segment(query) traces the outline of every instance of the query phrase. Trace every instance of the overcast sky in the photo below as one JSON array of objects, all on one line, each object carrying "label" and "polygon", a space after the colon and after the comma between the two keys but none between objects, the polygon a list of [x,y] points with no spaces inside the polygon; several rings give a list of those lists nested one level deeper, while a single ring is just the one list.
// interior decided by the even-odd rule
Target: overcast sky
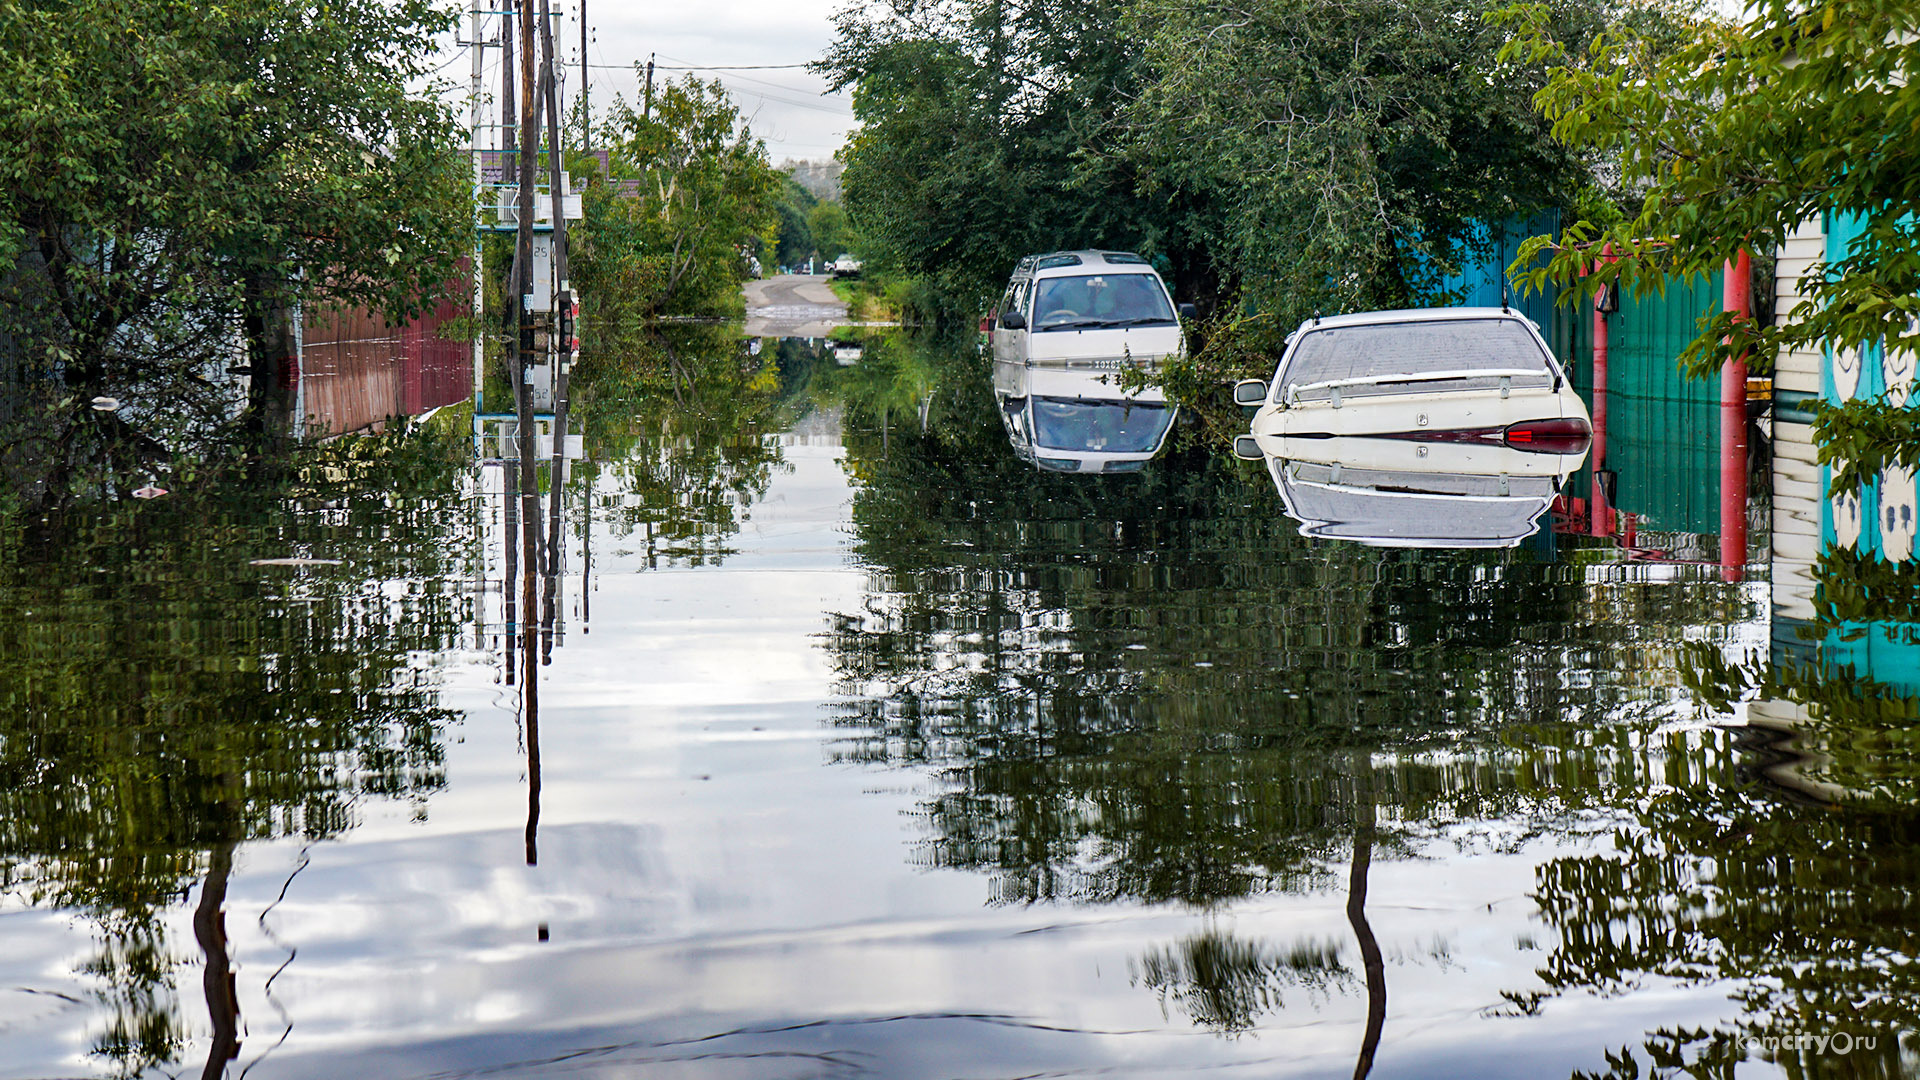
[{"label": "overcast sky", "polygon": [[[635,3],[630,0],[587,0],[589,73],[596,112],[612,93],[637,102],[640,84],[630,65],[656,55],[655,82],[686,77],[688,67],[717,68],[752,65],[748,70],[703,70],[692,73],[725,82],[755,133],[765,139],[771,160],[830,158],[854,123],[847,94],[822,95],[826,81],[800,67],[765,67],[761,65],[800,65],[819,58],[833,39],[831,18],[843,0],[727,0],[721,3]],[[579,0],[555,0],[563,21],[557,45],[568,70],[564,99],[571,103],[579,85]],[[487,51],[488,94],[497,94],[498,52]],[[468,76],[470,61],[464,53],[445,73],[464,82]],[[497,35],[499,17],[491,17],[487,38]]]}]

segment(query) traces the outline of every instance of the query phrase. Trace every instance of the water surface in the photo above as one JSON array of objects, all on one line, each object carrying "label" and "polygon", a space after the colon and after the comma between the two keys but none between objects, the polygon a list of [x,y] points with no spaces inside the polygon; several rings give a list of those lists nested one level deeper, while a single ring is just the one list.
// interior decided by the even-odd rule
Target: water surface
[{"label": "water surface", "polygon": [[[529,613],[510,554],[506,465],[477,458],[459,431],[333,443],[277,475],[14,528],[0,557],[1,722],[0,1076],[507,1077],[1544,1076],[1739,1075],[1897,1075],[1913,1070],[1916,830],[1897,685],[1776,676],[1786,646],[1762,527],[1739,573],[1710,561],[1716,539],[1649,521],[1634,546],[1544,527],[1510,550],[1410,550],[1303,538],[1264,468],[1216,451],[1186,423],[1139,474],[1083,476],[1037,470],[1008,445],[987,361],[965,343],[876,337],[848,364],[824,341],[677,342],[673,391],[615,366],[582,394],[587,453],[562,486],[559,566]],[[1793,736],[1748,721],[1808,709],[1830,725]],[[1844,1032],[1875,1046],[1781,1049],[1781,1039]]]}]

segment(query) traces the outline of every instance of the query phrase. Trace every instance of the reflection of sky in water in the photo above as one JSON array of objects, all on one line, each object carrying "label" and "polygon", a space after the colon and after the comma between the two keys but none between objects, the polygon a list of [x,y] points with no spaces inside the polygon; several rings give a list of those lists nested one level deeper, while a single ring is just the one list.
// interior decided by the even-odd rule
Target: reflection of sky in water
[{"label": "reflection of sky in water", "polygon": [[[1357,974],[1340,855],[1320,886],[1193,909],[1171,903],[994,905],[991,874],[923,866],[924,804],[960,782],[940,764],[900,766],[842,761],[824,722],[842,684],[822,643],[832,613],[875,612],[881,583],[851,555],[850,488],[837,447],[792,444],[720,566],[651,570],[609,537],[595,543],[591,625],[578,623],[578,573],[567,584],[570,627],[540,685],[544,790],[537,867],[524,866],[525,765],[512,697],[475,653],[450,660],[445,703],[466,715],[447,748],[447,786],[423,805],[367,801],[360,827],[310,848],[285,840],[242,847],[227,906],[246,1028],[241,1065],[267,1054],[251,1077],[438,1076],[913,1076],[1064,1074],[1350,1076],[1367,1006],[1357,980],[1322,991],[1277,983],[1276,1002],[1235,1039],[1207,1032],[1137,977],[1141,955],[1211,932],[1272,948],[1330,941]],[[1550,783],[1448,821],[1411,846],[1431,858],[1374,857],[1367,910],[1386,957],[1390,1007],[1376,1075],[1538,1077],[1602,1067],[1602,1052],[1665,1025],[1710,1025],[1731,1015],[1724,985],[1680,988],[1655,979],[1628,996],[1550,1000],[1535,1017],[1510,1017],[1501,992],[1531,990],[1554,933],[1532,915],[1536,867],[1548,857],[1608,850],[1611,815],[1559,809]],[[66,916],[14,906],[0,920],[0,947],[13,982],[81,994],[73,969],[89,931]],[[0,1029],[0,1077],[79,1070],[86,1014],[55,999],[37,999]],[[1440,749],[1406,756],[1453,776],[1510,768],[1508,757]],[[1599,595],[1627,595],[1639,586],[1608,565],[1569,571]],[[180,973],[189,1026],[205,1044],[192,966]],[[190,906],[169,912],[176,948],[191,949]],[[1168,657],[1162,680],[1204,676],[1201,665]],[[1720,736],[1671,728],[1660,738],[1718,747]]]}]

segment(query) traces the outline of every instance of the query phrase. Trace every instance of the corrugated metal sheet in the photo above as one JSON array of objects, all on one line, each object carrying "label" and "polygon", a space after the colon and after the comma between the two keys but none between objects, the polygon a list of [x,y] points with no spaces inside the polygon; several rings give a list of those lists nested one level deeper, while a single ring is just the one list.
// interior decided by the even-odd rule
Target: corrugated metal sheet
[{"label": "corrugated metal sheet", "polygon": [[[1609,376],[1607,466],[1617,474],[1616,509],[1638,514],[1645,528],[1715,534],[1719,530],[1718,379],[1689,380],[1680,372],[1675,359],[1698,332],[1700,319],[1718,311],[1722,302],[1722,274],[1669,285],[1664,294],[1639,298],[1623,297],[1620,310],[1609,317]],[[1575,386],[1592,406],[1592,312],[1590,301],[1560,306],[1552,289],[1545,294],[1511,298],[1511,304],[1532,319],[1573,375]],[[1499,306],[1504,273],[1526,237],[1558,231],[1558,214],[1543,214],[1527,220],[1514,219],[1485,233],[1494,252],[1448,280],[1448,288],[1463,290],[1465,305]],[[1571,493],[1585,498],[1584,482]]]},{"label": "corrugated metal sheet", "polygon": [[432,311],[404,327],[391,327],[377,314],[361,309],[309,311],[305,320],[300,372],[305,428],[331,434],[362,430],[396,417],[411,416],[468,398],[472,391],[471,348],[466,341],[441,338],[441,327],[467,314],[465,306],[445,298]]},{"label": "corrugated metal sheet", "polygon": [[[1719,380],[1688,380],[1681,372],[1675,359],[1698,332],[1699,320],[1719,310],[1722,300],[1722,275],[1690,282],[1670,284],[1664,295],[1622,298],[1619,311],[1609,316],[1608,414],[1606,467],[1616,474],[1615,508],[1639,515],[1643,527],[1693,533],[1719,532]],[[1566,316],[1574,384],[1592,407],[1592,304],[1584,301]],[[1586,498],[1585,483],[1578,483],[1570,493]]]}]

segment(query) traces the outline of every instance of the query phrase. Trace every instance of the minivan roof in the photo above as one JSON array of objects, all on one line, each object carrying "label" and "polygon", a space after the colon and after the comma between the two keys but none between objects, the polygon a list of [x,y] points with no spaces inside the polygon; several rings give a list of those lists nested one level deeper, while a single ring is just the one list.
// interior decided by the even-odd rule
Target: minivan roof
[{"label": "minivan roof", "polygon": [[1046,275],[1051,271],[1058,271],[1060,276],[1073,273],[1076,268],[1091,267],[1103,268],[1110,272],[1154,273],[1153,269],[1146,259],[1137,254],[1129,252],[1084,249],[1071,251],[1059,251],[1032,255],[1022,258],[1014,270],[1014,277]]}]

